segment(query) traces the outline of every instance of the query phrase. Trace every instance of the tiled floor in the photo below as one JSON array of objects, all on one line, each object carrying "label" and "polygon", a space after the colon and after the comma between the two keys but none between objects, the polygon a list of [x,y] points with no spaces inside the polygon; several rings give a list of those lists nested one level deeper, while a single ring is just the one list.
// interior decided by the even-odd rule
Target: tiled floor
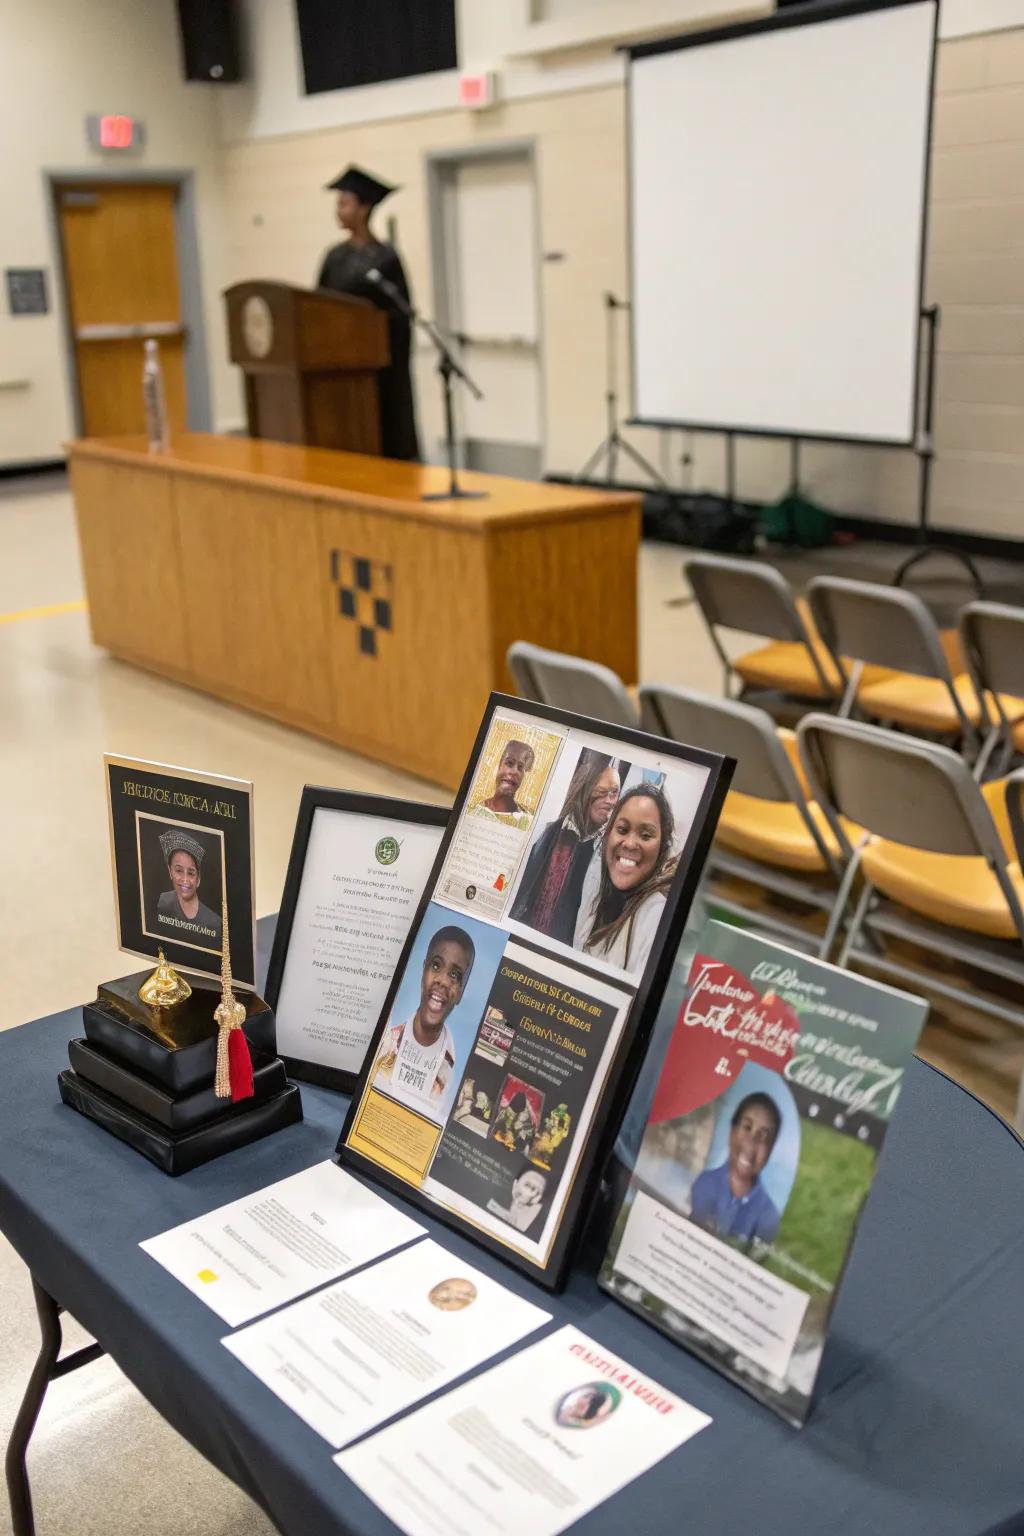
[{"label": "tiled floor", "polygon": [[[70,499],[61,477],[0,485],[0,793],[3,870],[0,1029],[81,1002],[102,979],[122,974],[128,964],[116,948],[101,760],[107,749],[253,779],[255,785],[257,908],[268,913],[278,906],[301,785],[308,781],[447,801],[445,791],[118,663],[90,645]],[[55,1384],[45,1405],[33,1448],[39,1530],[79,1533],[192,1531],[198,1536],[257,1536],[270,1528],[263,1516],[177,1437],[139,1397],[110,1361]],[[682,581],[679,549],[647,545],[640,560],[642,677],[720,691],[720,668]],[[1007,1029],[979,1024],[965,986],[965,1007],[934,1013],[922,1050],[1008,1115],[1024,1057],[1024,1042]],[[5,1439],[37,1345],[25,1268],[0,1239],[0,1442]],[[851,558],[888,570],[897,552],[862,545]],[[799,582],[814,572],[813,561],[798,555],[779,562]],[[6,1502],[0,1495],[0,1532],[8,1530]]]}]

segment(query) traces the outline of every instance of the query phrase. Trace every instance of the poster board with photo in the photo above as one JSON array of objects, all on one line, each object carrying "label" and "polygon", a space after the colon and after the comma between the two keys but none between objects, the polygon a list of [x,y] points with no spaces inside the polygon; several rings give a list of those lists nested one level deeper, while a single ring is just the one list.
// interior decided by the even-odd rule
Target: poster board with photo
[{"label": "poster board with photo", "polygon": [[303,789],[267,978],[266,995],[276,1017],[278,1049],[291,1076],[351,1093],[450,815],[444,807],[308,785]]},{"label": "poster board with photo", "polygon": [[701,934],[636,1161],[612,1234],[599,1281],[612,1295],[709,1363],[796,1426],[808,1417],[833,1305],[896,1103],[928,1009],[923,1000],[713,920]]},{"label": "poster board with photo", "polygon": [[638,1068],[730,779],[733,763],[718,755],[496,693],[490,701],[433,870],[388,995],[337,1147],[341,1162],[373,1176],[552,1288],[561,1284],[598,1175]]},{"label": "poster board with photo", "polygon": [[242,988],[255,990],[256,974],[253,856],[252,783],[178,767],[108,754],[104,758],[118,942],[125,951],[156,961],[159,949],[178,970],[215,977],[221,974],[223,896],[227,898],[232,979]]}]

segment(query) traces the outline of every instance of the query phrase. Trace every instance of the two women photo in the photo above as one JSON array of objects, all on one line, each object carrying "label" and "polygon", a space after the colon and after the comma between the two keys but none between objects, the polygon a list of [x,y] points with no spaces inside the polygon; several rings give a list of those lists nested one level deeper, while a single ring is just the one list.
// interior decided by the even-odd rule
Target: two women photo
[{"label": "two women photo", "polygon": [[645,967],[678,861],[674,815],[662,782],[664,776],[629,778],[630,765],[592,749],[583,748],[558,816],[541,831],[532,847],[510,917],[550,937],[638,976]]}]

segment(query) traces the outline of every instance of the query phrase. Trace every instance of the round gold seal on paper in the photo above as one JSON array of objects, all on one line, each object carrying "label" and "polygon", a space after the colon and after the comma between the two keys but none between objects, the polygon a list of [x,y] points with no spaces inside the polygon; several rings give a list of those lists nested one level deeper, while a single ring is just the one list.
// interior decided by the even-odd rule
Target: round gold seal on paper
[{"label": "round gold seal on paper", "polygon": [[245,345],[251,356],[260,359],[265,358],[273,348],[274,328],[272,313],[266,301],[256,294],[245,301],[242,313],[242,328]]}]

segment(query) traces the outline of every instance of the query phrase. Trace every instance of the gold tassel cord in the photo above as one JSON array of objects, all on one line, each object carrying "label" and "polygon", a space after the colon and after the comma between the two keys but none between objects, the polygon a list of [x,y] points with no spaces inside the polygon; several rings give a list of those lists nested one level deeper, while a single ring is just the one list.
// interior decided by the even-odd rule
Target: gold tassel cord
[{"label": "gold tassel cord", "polygon": [[215,1080],[215,1095],[219,1098],[231,1098],[229,1061],[229,1038],[233,1029],[241,1027],[246,1017],[246,1006],[235,998],[232,990],[227,902],[226,893],[222,893],[222,929],[221,1000],[214,1012],[214,1018],[218,1026],[217,1058]]}]

